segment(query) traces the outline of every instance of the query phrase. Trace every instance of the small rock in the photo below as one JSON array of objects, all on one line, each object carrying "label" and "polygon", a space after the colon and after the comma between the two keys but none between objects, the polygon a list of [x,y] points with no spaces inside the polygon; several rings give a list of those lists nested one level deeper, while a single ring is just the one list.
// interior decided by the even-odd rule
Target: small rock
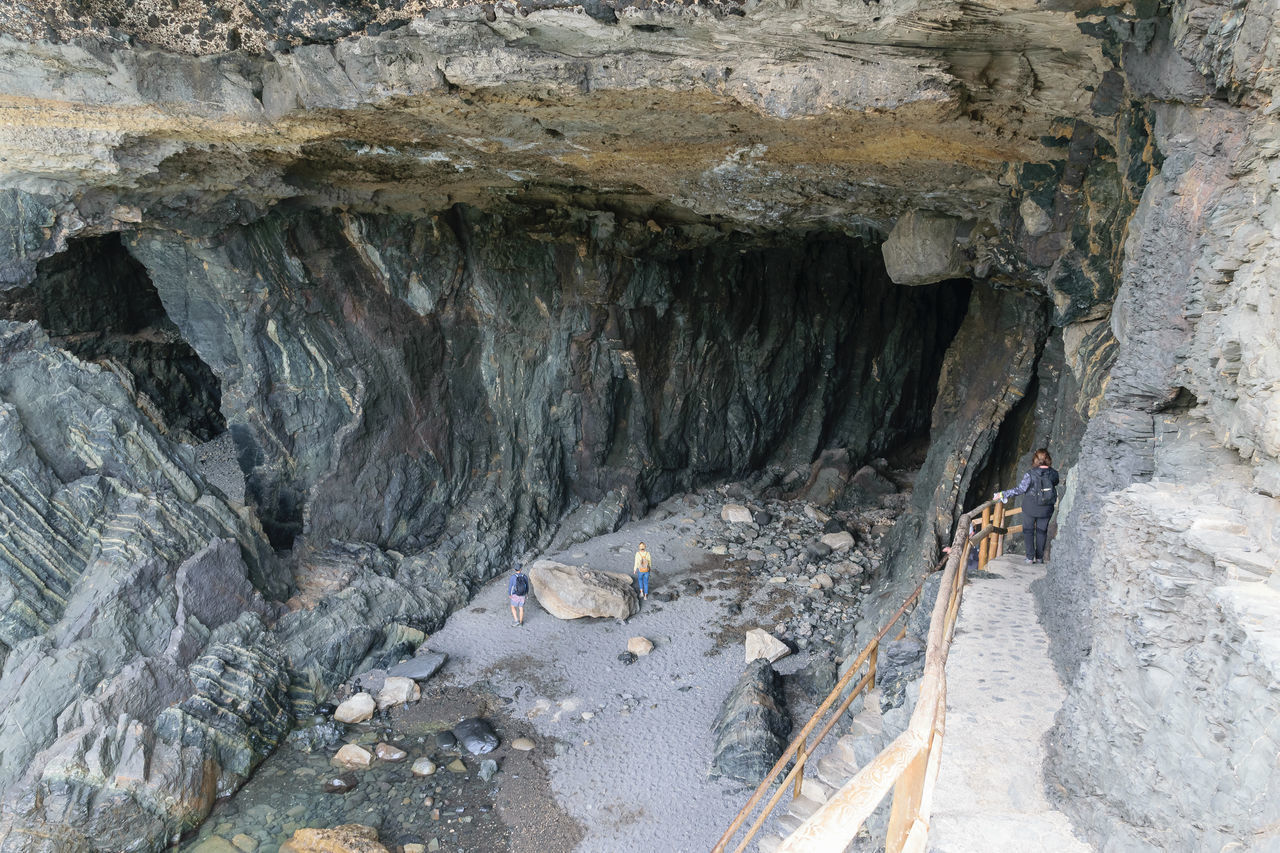
[{"label": "small rock", "polygon": [[510,742],[511,747],[516,750],[523,751],[529,751],[535,748],[535,744],[533,740],[525,737],[519,737]]},{"label": "small rock", "polygon": [[817,588],[824,589],[831,589],[834,585],[834,580],[828,573],[819,573],[812,579],[811,584]]},{"label": "small rock", "polygon": [[409,843],[402,845],[403,853],[426,853],[428,847],[424,844],[418,843]]},{"label": "small rock", "polygon": [[422,757],[415,760],[411,766],[411,772],[416,776],[422,777],[429,776],[435,773],[437,769],[437,765],[430,759],[426,757]]},{"label": "small rock", "polygon": [[405,760],[408,754],[405,750],[383,742],[379,742],[375,748],[374,753],[379,760],[390,762],[399,762]]},{"label": "small rock", "polygon": [[347,744],[340,748],[330,761],[331,765],[347,769],[367,769],[373,761],[373,754],[357,744]]},{"label": "small rock", "polygon": [[581,715],[581,720],[588,721],[594,718],[595,714],[592,712],[583,712]]},{"label": "small rock", "polygon": [[481,763],[478,774],[483,781],[487,782],[491,780],[498,770],[498,766],[496,761],[492,759],[484,759]]},{"label": "small rock", "polygon": [[344,773],[345,774],[327,777],[322,784],[322,790],[326,793],[345,793],[357,787],[358,781],[354,774]]},{"label": "small rock", "polygon": [[220,836],[214,835],[198,843],[193,849],[194,853],[237,853],[237,848],[230,842]]},{"label": "small rock", "polygon": [[785,576],[774,576],[769,579],[769,583],[776,584],[782,584],[786,583],[787,579]]},{"label": "small rock", "polygon": [[457,745],[457,739],[451,731],[442,731],[435,734],[435,740],[437,747],[444,749],[454,749]]},{"label": "small rock", "polygon": [[434,797],[428,795],[423,801],[422,805],[427,808],[433,807],[435,803]]},{"label": "small rock", "polygon": [[350,824],[328,829],[302,828],[297,830],[290,839],[280,847],[280,853],[317,853],[322,850],[328,853],[389,853],[386,848],[378,842],[377,830],[371,827],[355,824]]},{"label": "small rock", "polygon": [[418,685],[413,679],[399,676],[388,676],[377,696],[377,708],[383,709],[408,703],[419,699],[421,694]]},{"label": "small rock", "polygon": [[434,838],[429,840],[427,845],[427,849],[429,853],[433,853],[440,850],[440,843],[438,839]]},{"label": "small rock", "polygon": [[236,848],[244,853],[254,853],[260,844],[257,840],[245,834],[241,833],[233,836],[231,842]]},{"label": "small rock", "polygon": [[464,720],[454,727],[453,734],[464,747],[473,755],[489,753],[499,745],[499,739],[490,724],[482,718],[474,717]]},{"label": "small rock", "polygon": [[654,646],[652,642],[646,638],[641,636],[631,637],[628,641],[627,650],[631,653],[637,656],[645,656],[652,652]]},{"label": "small rock", "polygon": [[464,763],[459,759],[455,759],[446,766],[448,770],[455,773],[466,773],[467,769]]},{"label": "small rock", "polygon": [[635,663],[638,659],[636,655],[629,651],[623,651],[616,658],[625,665],[630,665]]},{"label": "small rock", "polygon": [[722,520],[728,523],[753,523],[753,517],[751,511],[743,505],[730,503],[724,505],[721,511],[721,516]]},{"label": "small rock", "polygon": [[424,652],[420,650],[414,657],[388,669],[388,676],[406,677],[418,681],[424,681],[433,676],[444,664],[447,660],[448,655],[438,652]]},{"label": "small rock", "polygon": [[765,658],[772,663],[790,654],[790,648],[775,637],[762,629],[756,628],[747,632],[745,638],[745,645],[746,659],[748,663],[759,658]]},{"label": "small rock", "polygon": [[372,695],[362,692],[354,695],[341,703],[334,713],[334,718],[340,722],[350,724],[363,722],[369,720],[377,708],[377,703]]},{"label": "small rock", "polygon": [[842,531],[837,533],[829,533],[821,537],[820,541],[831,549],[831,551],[840,551],[852,548],[854,544],[854,537],[846,531]]}]

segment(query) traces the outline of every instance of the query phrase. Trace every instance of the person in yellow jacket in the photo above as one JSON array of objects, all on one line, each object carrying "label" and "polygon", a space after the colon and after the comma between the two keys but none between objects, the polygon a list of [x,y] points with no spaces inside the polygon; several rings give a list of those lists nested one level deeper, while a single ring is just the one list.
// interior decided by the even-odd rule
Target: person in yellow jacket
[{"label": "person in yellow jacket", "polygon": [[640,542],[634,558],[633,573],[636,577],[640,592],[640,596],[643,601],[647,597],[651,567],[651,556],[644,543]]}]

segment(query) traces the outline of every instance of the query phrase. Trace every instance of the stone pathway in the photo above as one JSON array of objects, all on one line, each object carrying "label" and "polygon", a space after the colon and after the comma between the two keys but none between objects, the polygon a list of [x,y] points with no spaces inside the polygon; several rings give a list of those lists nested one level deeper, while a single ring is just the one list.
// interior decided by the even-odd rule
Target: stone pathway
[{"label": "stone pathway", "polygon": [[934,795],[929,848],[938,853],[1027,853],[1033,851],[1076,853],[1095,849],[1074,837],[1069,820],[1046,800],[1041,769],[1046,756],[1042,741],[1066,695],[1049,658],[1047,637],[1037,618],[1029,583],[1045,574],[1045,565],[1027,565],[1019,554],[995,559],[987,568],[999,578],[973,580],[966,588],[955,638],[947,664],[948,704],[941,772]]}]

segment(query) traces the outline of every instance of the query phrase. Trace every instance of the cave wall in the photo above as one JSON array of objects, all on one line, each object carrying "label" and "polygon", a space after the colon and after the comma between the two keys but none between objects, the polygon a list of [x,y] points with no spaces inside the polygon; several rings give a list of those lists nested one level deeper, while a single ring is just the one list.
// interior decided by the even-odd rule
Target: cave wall
[{"label": "cave wall", "polygon": [[887,281],[875,248],[847,238],[815,238],[795,248],[737,250],[729,247],[633,257],[588,236],[551,242],[532,239],[514,225],[462,208],[430,218],[340,215],[314,211],[281,213],[213,240],[193,241],[168,232],[142,232],[129,245],[147,267],[175,324],[222,380],[224,412],[236,437],[251,496],[278,546],[297,534],[416,551],[439,538],[449,513],[476,494],[514,508],[508,545],[534,541],[571,503],[620,494],[631,513],[697,483],[744,473],[773,460],[805,464],[820,448],[840,446],[864,460],[925,429],[940,356],[965,310],[966,284],[904,290]]},{"label": "cave wall", "polygon": [[[1280,611],[1275,552],[1280,490],[1276,486],[1274,321],[1277,304],[1273,258],[1275,121],[1255,106],[1271,92],[1269,12],[1248,3],[1230,7],[1191,2],[1173,5],[1167,43],[1129,57],[1129,85],[1172,100],[1154,108],[1154,142],[1164,155],[1161,172],[1148,184],[1129,230],[1120,289],[1106,328],[1110,362],[1062,508],[1052,568],[1038,592],[1056,663],[1071,685],[1051,735],[1048,780],[1081,830],[1115,850],[1270,849],[1276,844],[1277,654],[1269,634]],[[1196,77],[1200,83],[1171,94],[1169,82]],[[1157,59],[1168,72],[1152,78],[1147,64]]]}]

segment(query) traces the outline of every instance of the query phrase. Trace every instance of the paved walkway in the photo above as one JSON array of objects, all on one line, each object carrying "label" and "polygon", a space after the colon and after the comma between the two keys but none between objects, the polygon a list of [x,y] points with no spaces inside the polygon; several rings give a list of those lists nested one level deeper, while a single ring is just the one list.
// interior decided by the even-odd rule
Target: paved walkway
[{"label": "paved walkway", "polygon": [[974,579],[965,589],[957,630],[947,664],[947,718],[941,768],[933,802],[929,848],[937,853],[1084,853],[1095,849],[1074,837],[1067,816],[1052,808],[1044,794],[1041,768],[1046,756],[1042,741],[1066,695],[1049,657],[1047,637],[1037,618],[1030,583],[1045,573],[1046,565],[1027,565],[1019,554],[994,560],[988,567],[999,579]]}]

